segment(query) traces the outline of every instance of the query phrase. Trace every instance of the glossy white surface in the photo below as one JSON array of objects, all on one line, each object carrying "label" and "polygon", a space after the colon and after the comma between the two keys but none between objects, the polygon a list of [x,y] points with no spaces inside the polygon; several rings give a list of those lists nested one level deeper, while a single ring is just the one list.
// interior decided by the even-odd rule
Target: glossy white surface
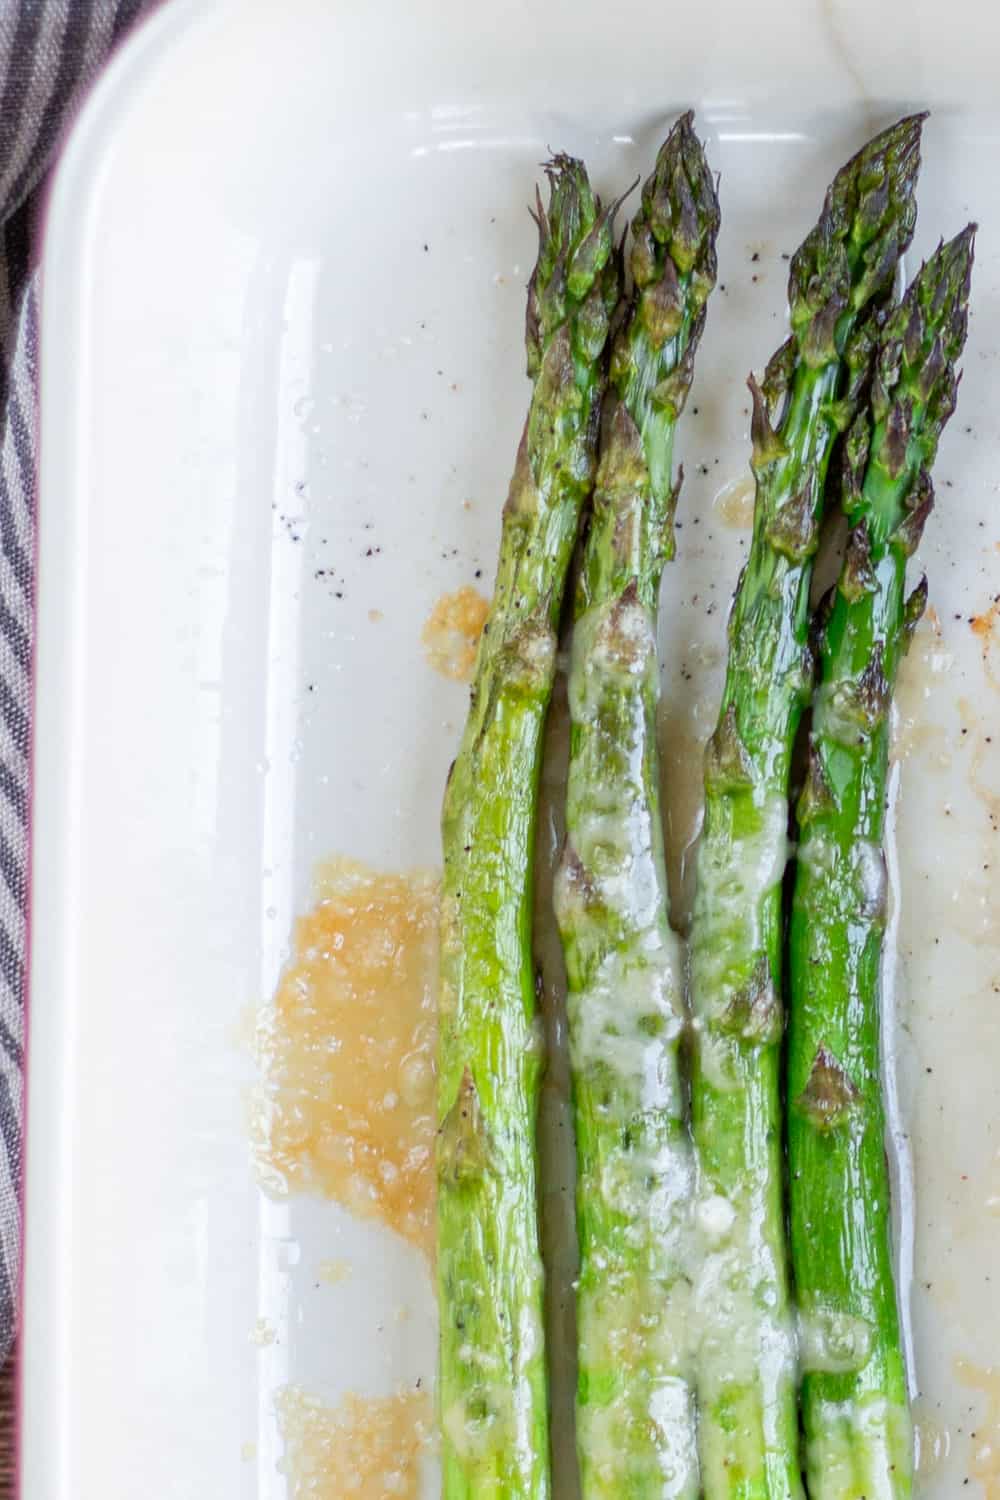
[{"label": "glossy white surface", "polygon": [[[355,6],[308,0],[178,0],[147,25],[108,74],[74,133],[51,202],[44,272],[41,523],[23,1455],[25,1500],[284,1498],[273,1394],[289,1380],[332,1401],[345,1390],[387,1391],[433,1374],[434,1318],[427,1272],[415,1251],[325,1203],[265,1198],[251,1173],[243,1108],[252,1069],[240,1040],[245,1009],[269,997],[317,858],[340,851],[389,868],[436,862],[438,794],[464,710],[465,690],[433,674],[420,651],[420,628],[438,594],[492,573],[500,509],[527,396],[520,328],[534,233],[524,208],[546,146],[583,153],[606,191],[647,170],[669,119],[690,103],[723,181],[720,279],[679,444],[687,475],[663,612],[667,721],[695,739],[708,733],[719,689],[725,615],[746,535],[722,524],[714,497],[747,474],[746,374],[783,336],[785,260],[814,219],[831,172],[874,126],[929,103],[917,255],[975,215],[982,226],[962,402],[937,464],[939,504],[922,549],[941,638],[919,637],[906,696],[929,729],[904,738],[896,874],[900,890],[897,1082],[916,1173],[913,1326],[921,1414],[949,1439],[950,1457],[920,1482],[924,1500],[988,1495],[968,1466],[984,1440],[1000,1445],[1000,1411],[958,1382],[955,1361],[1000,1362],[1000,1149],[996,1079],[1000,1040],[1000,907],[994,887],[1000,784],[989,739],[1000,722],[1000,658],[966,623],[1000,592],[997,406],[994,389],[1000,338],[1000,110],[994,101],[998,22],[974,1],[801,6],[703,3],[685,19],[675,6],[517,1],[498,14],[452,0]],[[332,1254],[353,1260],[352,1279],[331,1287],[316,1272]],[[693,754],[674,789],[678,809],[699,775]],[[277,1331],[273,1344],[251,1341],[260,1317]]]}]

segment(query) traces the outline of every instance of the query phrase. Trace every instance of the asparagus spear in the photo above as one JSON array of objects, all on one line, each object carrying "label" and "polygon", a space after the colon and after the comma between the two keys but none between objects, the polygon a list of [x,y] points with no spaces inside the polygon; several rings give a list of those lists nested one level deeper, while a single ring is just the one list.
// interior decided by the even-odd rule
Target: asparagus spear
[{"label": "asparagus spear", "polygon": [[526,343],[533,393],[504,513],[495,593],[477,661],[469,715],[444,800],[438,1164],[438,1276],[440,1311],[440,1389],[444,1500],[544,1500],[549,1492],[547,1401],[542,1322],[543,1290],[536,1211],[535,1124],[540,1064],[530,930],[534,828],[541,739],[555,666],[556,627],[581,507],[592,486],[605,345],[619,286],[619,267],[612,240],[615,205],[602,209],[580,161],[561,155],[548,166],[551,194],[547,215],[538,197],[539,253],[528,291]]},{"label": "asparagus spear", "polygon": [[666,877],[658,795],[656,625],[661,567],[674,554],[672,453],[675,423],[685,402],[716,268],[717,194],[702,150],[686,113],[663,144],[633,224],[633,292],[614,345],[593,511],[577,589],[569,685],[571,720],[566,842],[556,884],[556,911],[565,952],[576,1133],[579,1247],[577,1440],[583,1500],[695,1500],[699,1493],[693,1395],[686,1348],[690,1291],[687,1264],[693,1160],[678,1065],[678,1046],[685,1013],[679,944],[668,923]]},{"label": "asparagus spear", "polygon": [[792,1258],[800,1308],[807,1479],[811,1500],[897,1500],[911,1494],[912,1438],[890,1250],[889,1189],[879,1075],[879,981],[886,889],[882,843],[889,735],[888,706],[897,667],[926,600],[926,580],[905,598],[905,569],[933,502],[930,474],[940,434],[955,407],[958,383],[955,366],[965,342],[974,227],[970,226],[926,263],[880,335],[870,403],[854,420],[844,454],[843,506],[851,527],[846,556],[822,637],[820,683],[815,700],[808,775],[798,808],[801,836],[790,932],[790,1013],[788,1075]]},{"label": "asparagus spear", "polygon": [[718,725],[706,753],[704,818],[690,946],[690,981],[695,1034],[692,1115],[699,1175],[699,1217],[704,1257],[698,1284],[700,1449],[706,1499],[781,1500],[801,1496],[794,1347],[789,1304],[782,1184],[781,1112],[779,1103],[781,882],[786,856],[787,802],[790,752],[810,682],[808,593],[828,460],[834,433],[849,422],[866,359],[866,310],[889,293],[900,253],[912,237],[921,119],[910,117],[875,138],[838,173],[827,195],[819,222],[792,259],[789,292],[792,335],[772,359],[760,388],[753,381],[752,459],[757,485],[753,537],[730,617],[727,675]]}]

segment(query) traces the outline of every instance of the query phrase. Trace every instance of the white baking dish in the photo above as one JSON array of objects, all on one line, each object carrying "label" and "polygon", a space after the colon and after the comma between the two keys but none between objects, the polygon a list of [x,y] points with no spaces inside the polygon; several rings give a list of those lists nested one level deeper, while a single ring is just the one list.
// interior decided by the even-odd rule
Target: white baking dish
[{"label": "white baking dish", "polygon": [[[465,688],[430,671],[419,632],[437,596],[492,570],[500,511],[527,395],[520,330],[535,233],[524,209],[547,147],[583,153],[606,192],[647,170],[669,119],[691,104],[721,178],[720,278],[679,443],[687,475],[662,617],[671,817],[688,816],[719,687],[726,607],[746,541],[715,500],[747,475],[747,376],[783,337],[785,260],[814,219],[830,174],[872,129],[911,107],[930,105],[915,257],[975,215],[981,227],[965,385],[937,464],[939,505],[921,548],[939,628],[922,628],[906,680],[896,841],[899,970],[893,1028],[901,1120],[916,1193],[900,1251],[911,1307],[925,1500],[988,1494],[983,1443],[1000,1447],[1000,1397],[981,1371],[1000,1359],[1000,1115],[1000,899],[996,895],[1000,657],[969,625],[1000,592],[1000,446],[995,389],[1000,336],[1000,107],[996,100],[997,17],[974,0],[671,5],[520,0],[496,9],[450,0],[349,5],[318,0],[176,0],[139,31],[101,83],[74,132],[50,200],[44,269],[38,655],[22,1466],[25,1500],[227,1500],[291,1496],[274,1399],[289,1384],[326,1403],[433,1381],[435,1322],[427,1265],[406,1242],[315,1197],[268,1198],[252,1172],[244,1098],[253,1077],[243,1018],[272,994],[295,915],[310,905],[315,861],[339,852],[387,869],[436,865],[438,795],[464,710]],[[334,1254],[353,1274],[333,1285],[317,1268]]]}]

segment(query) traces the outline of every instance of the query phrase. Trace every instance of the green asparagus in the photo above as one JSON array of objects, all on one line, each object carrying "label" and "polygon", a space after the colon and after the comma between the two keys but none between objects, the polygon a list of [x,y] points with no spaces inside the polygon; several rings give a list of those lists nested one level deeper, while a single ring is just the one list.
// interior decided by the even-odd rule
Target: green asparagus
[{"label": "green asparagus", "polygon": [[870,309],[889,296],[899,256],[912,236],[921,118],[908,118],[875,138],[840,171],[829,190],[819,222],[792,259],[789,292],[792,335],[771,360],[760,388],[751,381],[753,464],[757,487],[752,541],[730,618],[728,665],[719,721],[706,753],[704,817],[690,947],[690,984],[694,1031],[692,1114],[699,1179],[697,1212],[703,1255],[696,1296],[702,1482],[707,1500],[797,1500],[801,1496],[794,1342],[789,1296],[783,1201],[779,1057],[781,1037],[781,885],[787,850],[787,795],[792,745],[812,677],[808,648],[809,588],[829,455],[835,433],[849,424],[868,359]]},{"label": "green asparagus", "polygon": [[715,282],[719,210],[713,179],[687,113],[663,144],[633,224],[633,292],[614,344],[592,517],[578,582],[569,684],[571,730],[566,843],[556,883],[556,909],[567,965],[569,1034],[576,1130],[579,1249],[577,1441],[583,1500],[697,1500],[699,1489],[693,1391],[686,1348],[690,1294],[687,1239],[694,1166],[677,1058],[684,1018],[683,967],[667,913],[667,887],[659,809],[656,729],[659,692],[656,627],[661,570],[674,551],[672,457],[675,425],[689,389],[708,296]]},{"label": "green asparagus", "polygon": [[444,1500],[545,1500],[550,1490],[541,1262],[536,1209],[535,1123],[540,1065],[531,941],[533,843],[542,732],[553,680],[558,616],[582,506],[592,487],[607,335],[619,289],[620,266],[612,241],[615,206],[602,208],[579,161],[560,155],[549,166],[551,197],[547,215],[538,197],[539,254],[528,290],[526,341],[533,393],[504,513],[495,594],[480,646],[467,723],[445,794],[442,828],[444,858],[440,1003],[437,1268],[440,1306],[440,1391]]},{"label": "green asparagus", "polygon": [[941,431],[954,409],[958,383],[955,366],[965,342],[974,230],[972,225],[928,260],[880,334],[870,401],[854,420],[846,443],[842,501],[851,528],[845,560],[823,629],[819,686],[815,696],[808,773],[798,807],[800,838],[789,946],[790,1017],[787,1085],[792,1255],[801,1319],[802,1398],[807,1478],[811,1500],[898,1500],[911,1494],[912,1436],[890,1249],[889,1200],[879,1062],[879,992],[887,884],[882,844],[888,752],[888,708],[896,671],[926,598],[925,580],[905,598],[905,569],[933,502],[930,473]]}]

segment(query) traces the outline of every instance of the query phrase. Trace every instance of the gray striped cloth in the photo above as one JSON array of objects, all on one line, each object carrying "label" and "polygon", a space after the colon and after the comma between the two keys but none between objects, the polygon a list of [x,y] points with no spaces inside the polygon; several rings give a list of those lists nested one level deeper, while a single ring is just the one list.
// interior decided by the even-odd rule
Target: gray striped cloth
[{"label": "gray striped cloth", "polygon": [[82,97],[114,45],[148,0],[0,0],[0,431],[0,1122],[0,1359],[6,1356],[14,1337],[20,1261],[24,1005],[33,621],[38,338],[37,205],[52,158]]}]

